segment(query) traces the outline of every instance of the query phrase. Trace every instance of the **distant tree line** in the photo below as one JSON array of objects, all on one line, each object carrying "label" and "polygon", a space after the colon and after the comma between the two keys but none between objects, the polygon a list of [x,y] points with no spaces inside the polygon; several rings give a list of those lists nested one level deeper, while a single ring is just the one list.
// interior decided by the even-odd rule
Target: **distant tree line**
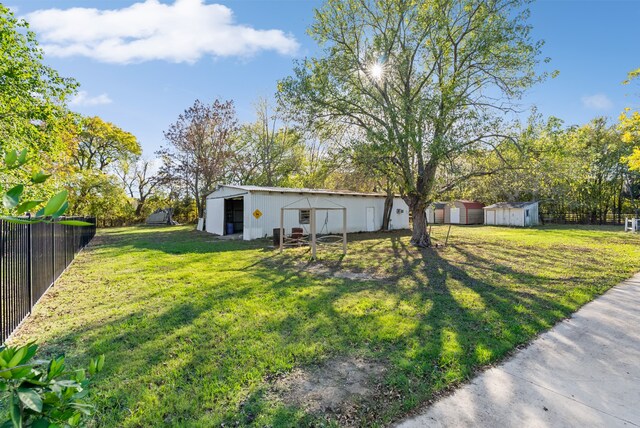
[{"label": "distant tree line", "polygon": [[626,215],[637,213],[640,184],[640,176],[632,169],[627,160],[634,150],[634,146],[624,141],[623,134],[620,124],[610,123],[603,117],[596,118],[582,126],[564,126],[561,120],[553,117],[544,121],[536,116],[519,133],[516,145],[511,145],[500,151],[469,157],[468,162],[486,162],[489,169],[496,168],[496,173],[472,179],[458,185],[442,195],[443,200],[452,199],[476,199],[484,202],[540,200],[540,213],[546,221],[592,224],[620,223]]}]

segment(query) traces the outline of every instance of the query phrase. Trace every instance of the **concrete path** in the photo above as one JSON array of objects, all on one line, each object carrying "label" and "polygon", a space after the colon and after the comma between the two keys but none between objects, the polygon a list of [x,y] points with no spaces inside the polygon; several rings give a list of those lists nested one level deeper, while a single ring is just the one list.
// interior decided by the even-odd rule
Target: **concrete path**
[{"label": "concrete path", "polygon": [[431,427],[640,427],[640,273],[582,308],[570,318],[539,337],[529,346],[498,367],[487,370],[468,384],[424,410],[423,414],[398,424],[401,428]]}]

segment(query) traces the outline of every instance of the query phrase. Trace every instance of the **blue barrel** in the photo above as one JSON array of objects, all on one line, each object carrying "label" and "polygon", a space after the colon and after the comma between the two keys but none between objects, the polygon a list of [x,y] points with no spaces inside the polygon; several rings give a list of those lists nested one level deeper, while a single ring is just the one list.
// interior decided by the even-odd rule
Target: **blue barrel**
[{"label": "blue barrel", "polygon": [[226,226],[226,234],[229,235],[230,235],[234,233],[234,224],[232,223],[227,223]]}]

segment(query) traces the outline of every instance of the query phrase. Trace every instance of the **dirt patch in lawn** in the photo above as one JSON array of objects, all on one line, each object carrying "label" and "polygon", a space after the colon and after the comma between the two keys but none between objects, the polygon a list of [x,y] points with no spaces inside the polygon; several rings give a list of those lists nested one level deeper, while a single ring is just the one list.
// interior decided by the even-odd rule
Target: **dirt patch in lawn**
[{"label": "dirt patch in lawn", "polygon": [[382,376],[386,370],[385,366],[378,362],[369,361],[357,358],[341,358],[330,360],[321,365],[295,370],[273,382],[272,389],[276,396],[286,403],[298,406],[308,412],[336,418],[348,424],[351,415],[357,412],[360,404],[375,396],[380,389],[382,381]]},{"label": "dirt patch in lawn", "polygon": [[390,278],[371,272],[362,271],[358,272],[341,268],[342,267],[329,266],[319,263],[311,264],[301,265],[300,267],[307,272],[316,275],[362,281],[382,281],[387,280]]}]

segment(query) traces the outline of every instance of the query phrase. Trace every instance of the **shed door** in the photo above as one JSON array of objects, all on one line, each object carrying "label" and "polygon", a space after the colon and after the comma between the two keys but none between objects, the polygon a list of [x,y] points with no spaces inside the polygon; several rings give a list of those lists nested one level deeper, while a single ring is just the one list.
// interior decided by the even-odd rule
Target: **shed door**
[{"label": "shed door", "polygon": [[427,208],[426,211],[427,221],[429,224],[433,224],[435,222],[435,218],[433,209],[429,208]]},{"label": "shed door", "polygon": [[206,212],[207,216],[206,220],[205,225],[207,232],[219,235],[224,235],[224,218],[225,214],[224,210],[225,206],[224,198],[218,198],[216,199],[211,199],[207,200],[207,208]]},{"label": "shed door", "polygon": [[366,210],[366,230],[370,232],[374,231],[376,230],[375,225],[375,211],[374,207],[367,207]]},{"label": "shed door", "polygon": [[495,225],[495,220],[496,212],[493,210],[487,210],[486,213],[486,224],[489,225]]},{"label": "shed door", "polygon": [[500,222],[497,224],[504,225],[509,225],[510,223],[510,209],[502,209],[501,211],[500,209],[501,215],[502,217]]},{"label": "shed door", "polygon": [[510,220],[509,225],[516,226],[523,226],[522,210],[518,209],[511,209],[510,211],[509,209],[510,215]]},{"label": "shed door", "polygon": [[460,222],[460,208],[456,207],[451,207],[450,210],[450,223],[455,224],[459,224]]}]

